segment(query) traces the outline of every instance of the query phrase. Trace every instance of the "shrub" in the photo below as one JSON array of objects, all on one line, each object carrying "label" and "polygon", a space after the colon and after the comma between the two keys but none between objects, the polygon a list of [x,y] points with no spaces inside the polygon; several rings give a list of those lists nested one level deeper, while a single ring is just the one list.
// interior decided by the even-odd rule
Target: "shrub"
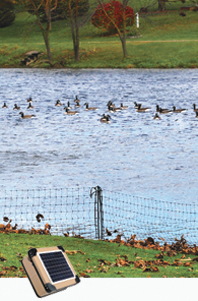
[{"label": "shrub", "polygon": [[11,25],[15,19],[15,17],[14,6],[12,2],[8,0],[0,0],[0,27],[5,27]]},{"label": "shrub", "polygon": [[[112,1],[108,3],[107,4],[103,4],[102,8],[100,4],[97,8],[96,11],[92,17],[91,21],[93,25],[99,28],[104,28],[108,30],[109,32],[116,31],[115,26],[111,20],[110,21],[110,17],[115,23],[118,28],[122,30],[123,26],[124,17],[128,26],[132,25],[134,21],[134,16],[133,9],[127,5],[124,12],[123,5],[120,1]],[[108,17],[105,13],[105,11],[108,15]]]}]

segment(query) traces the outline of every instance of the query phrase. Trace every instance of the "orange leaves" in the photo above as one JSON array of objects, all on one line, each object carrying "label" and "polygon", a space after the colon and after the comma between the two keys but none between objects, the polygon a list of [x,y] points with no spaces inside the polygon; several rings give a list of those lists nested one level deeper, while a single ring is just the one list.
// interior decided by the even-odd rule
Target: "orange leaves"
[{"label": "orange leaves", "polygon": [[[10,219],[8,217],[4,217],[3,219],[5,222],[9,222],[6,224],[8,225],[0,224],[0,233],[7,233],[5,234],[13,233],[20,234],[18,233],[23,233],[28,234],[26,233],[33,234],[40,234],[49,235],[50,233],[51,225],[48,223],[46,223],[44,229],[36,229],[32,228],[30,231],[23,229],[17,229],[18,224],[14,224],[16,225],[12,227],[11,223],[12,221],[12,219],[8,220]],[[44,216],[41,214],[37,214],[36,218],[39,223],[41,221],[41,217],[43,220]]]}]

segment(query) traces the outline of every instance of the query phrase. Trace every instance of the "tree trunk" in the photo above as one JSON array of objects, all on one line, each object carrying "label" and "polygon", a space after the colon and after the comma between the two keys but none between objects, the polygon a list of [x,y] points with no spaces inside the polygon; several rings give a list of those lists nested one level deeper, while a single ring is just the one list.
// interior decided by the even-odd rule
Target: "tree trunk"
[{"label": "tree trunk", "polygon": [[161,11],[165,10],[166,6],[165,4],[165,0],[158,0],[158,9]]},{"label": "tree trunk", "polygon": [[44,39],[47,52],[48,59],[50,64],[52,65],[52,59],[50,46],[49,41],[49,32],[46,32],[42,31]]},{"label": "tree trunk", "polygon": [[79,61],[79,26],[77,20],[78,13],[76,11],[75,22],[75,31],[76,37],[75,41],[76,41],[74,50],[75,54],[75,62]]},{"label": "tree trunk", "polygon": [[124,35],[121,40],[123,52],[123,57],[126,58],[127,57],[127,53],[126,42],[126,36],[124,39]]}]

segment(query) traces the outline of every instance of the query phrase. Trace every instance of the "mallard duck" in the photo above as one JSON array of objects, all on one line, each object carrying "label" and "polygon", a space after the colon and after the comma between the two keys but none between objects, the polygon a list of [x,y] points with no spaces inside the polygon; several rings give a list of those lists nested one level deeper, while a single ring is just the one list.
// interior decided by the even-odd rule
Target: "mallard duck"
[{"label": "mallard duck", "polygon": [[99,108],[95,107],[89,107],[88,103],[83,104],[87,107],[86,108],[85,110],[97,110]]},{"label": "mallard duck", "polygon": [[7,108],[7,106],[5,102],[4,103],[2,107],[3,108]]},{"label": "mallard duck", "polygon": [[14,104],[14,106],[13,110],[19,110],[21,108],[16,105],[18,104]]},{"label": "mallard duck", "polygon": [[137,108],[136,112],[146,112],[150,110],[150,108],[148,107],[142,107],[139,103],[138,110]]},{"label": "mallard duck", "polygon": [[157,120],[158,118],[158,120],[162,118],[156,113],[154,117],[152,118]]},{"label": "mallard duck", "polygon": [[186,112],[186,109],[176,109],[175,105],[174,107],[173,105],[173,113],[177,113]]},{"label": "mallard duck", "polygon": [[35,115],[24,115],[24,113],[22,112],[18,113],[22,116],[20,117],[24,119],[29,119],[33,117],[35,117]]},{"label": "mallard duck", "polygon": [[27,102],[31,103],[32,101],[33,103],[32,97],[29,97],[27,100]]},{"label": "mallard duck", "polygon": [[128,106],[124,106],[122,102],[120,107],[123,111],[123,109],[128,109]]},{"label": "mallard duck", "polygon": [[61,104],[60,100],[57,100],[55,106],[62,106],[62,102]]},{"label": "mallard duck", "polygon": [[70,115],[74,115],[79,113],[76,111],[69,111],[69,110],[66,106],[65,108],[65,114]]},{"label": "mallard duck", "polygon": [[105,123],[110,123],[110,115],[107,115],[103,114],[103,116],[100,120],[100,122]]},{"label": "mallard duck", "polygon": [[28,109],[33,109],[34,107],[34,105],[33,107],[31,103],[30,102],[27,108]]}]

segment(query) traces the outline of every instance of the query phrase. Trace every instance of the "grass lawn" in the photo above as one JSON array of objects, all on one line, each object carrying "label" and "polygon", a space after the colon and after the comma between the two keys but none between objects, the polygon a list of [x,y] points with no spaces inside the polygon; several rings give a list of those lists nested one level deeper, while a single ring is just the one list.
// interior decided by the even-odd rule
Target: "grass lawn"
[{"label": "grass lawn", "polygon": [[16,234],[10,233],[11,234],[0,233],[1,244],[0,251],[0,277],[6,278],[11,277],[27,277],[21,265],[21,259],[26,256],[29,249],[33,247],[37,248],[61,245],[63,246],[75,270],[80,277],[90,277],[94,278],[101,277],[143,278],[147,277],[151,278],[174,277],[198,277],[198,257],[195,255],[185,254],[182,252],[164,252],[163,259],[159,259],[159,255],[162,251],[151,249],[144,249],[123,245],[119,243],[112,243],[105,241],[90,240],[71,237],[54,236],[44,235]]},{"label": "grass lawn", "polygon": [[[90,23],[83,27],[80,32],[80,61],[75,63],[73,53],[73,46],[71,36],[71,31],[64,21],[53,22],[50,34],[50,42],[53,60],[56,68],[198,68],[198,58],[197,54],[198,44],[198,37],[197,33],[198,25],[198,12],[187,11],[187,16],[184,18],[179,15],[178,9],[160,13],[152,13],[140,16],[140,27],[138,31],[135,25],[129,29],[129,33],[143,36],[139,38],[127,38],[127,45],[128,57],[123,59],[121,44],[118,35],[111,36],[107,36],[104,31],[96,28]],[[35,18],[27,13],[18,13],[14,22],[11,26],[4,28],[0,28],[0,67],[21,67],[20,62],[26,52],[33,50],[42,51],[44,55],[41,60],[47,59],[45,46],[42,35],[38,26],[34,22]],[[37,62],[30,65],[30,67],[47,67],[46,63],[38,64]]]}]

